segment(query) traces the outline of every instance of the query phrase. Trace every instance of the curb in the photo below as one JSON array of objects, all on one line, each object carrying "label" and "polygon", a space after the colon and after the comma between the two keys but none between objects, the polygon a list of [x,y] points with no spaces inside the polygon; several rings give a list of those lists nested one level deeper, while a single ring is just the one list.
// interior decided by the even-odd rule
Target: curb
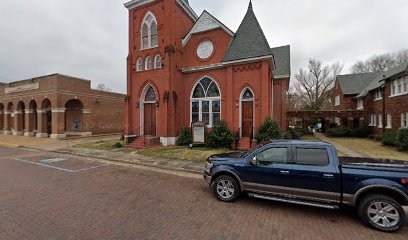
[{"label": "curb", "polygon": [[155,165],[139,163],[137,163],[130,161],[115,159],[105,157],[91,156],[91,155],[75,153],[66,151],[50,150],[46,150],[34,148],[20,146],[19,148],[34,150],[39,151],[44,151],[54,153],[64,154],[81,157],[85,157],[103,160],[112,162],[116,162],[130,164],[142,166],[147,167],[157,168],[160,169],[174,171],[180,171],[195,174],[202,175],[203,171],[198,171],[179,168],[170,167]]},{"label": "curb", "polygon": [[23,146],[15,144],[0,142],[0,146],[4,147],[13,148],[19,148],[23,147]]}]

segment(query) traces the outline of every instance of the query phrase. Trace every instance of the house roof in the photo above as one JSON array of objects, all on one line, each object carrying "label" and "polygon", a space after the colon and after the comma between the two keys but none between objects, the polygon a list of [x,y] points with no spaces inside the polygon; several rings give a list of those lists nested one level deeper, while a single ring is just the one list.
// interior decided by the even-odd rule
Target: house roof
[{"label": "house roof", "polygon": [[193,34],[195,34],[221,28],[222,29],[230,35],[233,36],[234,32],[232,31],[215,17],[205,10],[202,13],[187,35],[183,38],[182,42],[183,46],[185,46]]},{"label": "house roof", "polygon": [[275,78],[290,77],[291,73],[290,56],[290,45],[286,45],[286,46],[277,47],[275,48],[271,48],[272,52],[274,56],[275,63],[275,67],[276,67],[273,73]]},{"label": "house roof", "polygon": [[357,74],[338,75],[337,78],[342,89],[344,95],[356,95],[360,93],[366,86],[372,82],[374,78],[379,74],[377,73],[361,73]]},{"label": "house roof", "polygon": [[381,87],[383,86],[385,82],[383,81],[393,76],[408,70],[408,63],[404,63],[383,73],[377,73],[377,76],[360,92],[356,97],[356,98],[360,98],[366,96],[368,92]]},{"label": "house roof", "polygon": [[247,12],[237,31],[233,37],[231,41],[227,51],[224,57],[223,62],[233,61],[261,57],[272,55],[272,51],[256,17],[253,10],[252,6],[252,2],[250,2]]}]

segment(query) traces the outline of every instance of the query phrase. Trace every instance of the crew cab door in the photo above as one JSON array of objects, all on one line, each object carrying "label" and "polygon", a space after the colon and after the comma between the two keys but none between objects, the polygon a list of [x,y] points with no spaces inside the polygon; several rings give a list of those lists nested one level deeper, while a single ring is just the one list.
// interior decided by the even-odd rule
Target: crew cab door
[{"label": "crew cab door", "polygon": [[293,197],[298,198],[327,202],[340,202],[341,192],[341,178],[337,162],[334,158],[330,148],[326,146],[309,146],[302,145],[298,146],[293,146],[292,152],[294,157],[294,161],[292,173],[293,179]]},{"label": "crew cab door", "polygon": [[285,196],[290,197],[292,194],[292,182],[291,177],[292,165],[289,160],[291,157],[290,147],[284,146],[274,146],[262,148],[250,156],[248,160],[250,163],[245,169],[245,178],[244,185],[246,190],[249,191],[258,192],[268,194]]}]

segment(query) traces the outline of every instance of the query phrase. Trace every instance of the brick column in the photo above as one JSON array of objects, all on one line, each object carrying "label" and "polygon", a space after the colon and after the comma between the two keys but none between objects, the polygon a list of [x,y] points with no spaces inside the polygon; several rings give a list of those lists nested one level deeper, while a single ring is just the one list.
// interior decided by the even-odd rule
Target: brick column
[{"label": "brick column", "polygon": [[14,126],[13,135],[18,136],[22,136],[23,134],[23,112],[21,111],[15,111],[14,114]]},{"label": "brick column", "polygon": [[66,137],[65,130],[65,108],[54,108],[50,111],[52,112],[52,125],[51,136],[49,137],[56,139],[64,138]]},{"label": "brick column", "polygon": [[91,120],[91,109],[84,109],[82,110],[83,114],[82,119],[83,120],[82,122],[81,135],[86,136],[92,136],[92,134],[93,124]]},{"label": "brick column", "polygon": [[25,123],[24,136],[31,137],[33,137],[35,135],[33,131],[34,125],[33,127],[34,122],[33,115],[33,110],[29,109],[27,109],[26,111],[25,109],[24,115],[25,119]]},{"label": "brick column", "polygon": [[4,129],[4,122],[5,114],[4,116],[3,111],[0,111],[0,134],[2,134]]},{"label": "brick column", "polygon": [[47,130],[47,126],[46,112],[45,110],[37,110],[37,130],[36,137],[43,138],[47,138],[48,136]]},{"label": "brick column", "polygon": [[3,134],[7,135],[11,135],[10,120],[11,122],[11,113],[8,111],[4,111],[4,119]]}]

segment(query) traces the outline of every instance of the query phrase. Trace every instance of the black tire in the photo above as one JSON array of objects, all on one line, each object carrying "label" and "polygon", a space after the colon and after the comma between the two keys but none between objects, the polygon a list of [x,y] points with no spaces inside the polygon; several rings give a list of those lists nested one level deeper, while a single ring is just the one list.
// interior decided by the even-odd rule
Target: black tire
[{"label": "black tire", "polygon": [[[235,178],[232,177],[227,175],[221,175],[215,179],[213,186],[213,190],[215,195],[220,201],[227,202],[232,202],[236,200],[239,196],[240,195],[240,191],[238,183]],[[220,187],[224,186],[225,184],[226,189],[220,189],[216,187]]]},{"label": "black tire", "polygon": [[[393,232],[398,230],[405,225],[406,218],[404,209],[402,207],[397,201],[392,198],[385,195],[377,194],[365,196],[359,203],[357,207],[358,209],[358,214],[360,218],[365,224],[374,229],[379,230],[385,232]],[[390,218],[383,214],[391,214],[392,218]],[[387,211],[383,211],[383,209],[390,209]],[[373,221],[377,218],[377,222]]]}]

